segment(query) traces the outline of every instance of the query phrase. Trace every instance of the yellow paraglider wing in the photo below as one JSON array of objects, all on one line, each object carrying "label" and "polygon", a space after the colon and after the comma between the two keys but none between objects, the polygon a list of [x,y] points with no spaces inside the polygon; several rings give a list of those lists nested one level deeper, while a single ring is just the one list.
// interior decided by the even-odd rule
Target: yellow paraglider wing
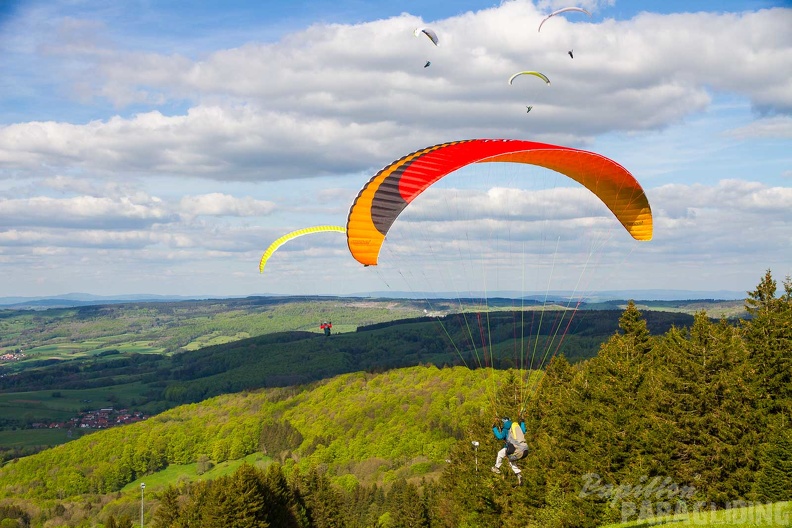
[{"label": "yellow paraglider wing", "polygon": [[296,230],[282,236],[273,242],[266,250],[260,259],[259,268],[260,273],[262,273],[266,263],[279,247],[291,240],[298,237],[310,234],[324,232],[336,232],[345,233],[346,229],[342,226],[326,225],[320,225]]}]

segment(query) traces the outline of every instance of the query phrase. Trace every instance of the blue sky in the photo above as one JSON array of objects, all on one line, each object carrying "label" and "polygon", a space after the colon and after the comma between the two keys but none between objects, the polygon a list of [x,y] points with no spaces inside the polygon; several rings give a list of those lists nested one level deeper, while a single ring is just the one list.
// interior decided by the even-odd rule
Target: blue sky
[{"label": "blue sky", "polygon": [[[348,1],[232,2],[48,0],[0,2],[0,296],[53,295],[77,291],[103,295],[145,293],[190,295],[335,294],[393,290],[575,290],[583,292],[628,289],[749,290],[769,268],[779,280],[792,273],[792,25],[789,1],[637,2],[588,0],[575,4],[593,13],[560,15],[536,30],[546,14],[569,3],[550,1]],[[589,196],[536,169],[475,167],[446,179],[411,206],[389,236],[378,267],[362,269],[349,255],[342,236],[318,235],[293,241],[274,255],[265,274],[258,274],[258,259],[270,242],[286,232],[315,224],[343,225],[356,192],[384,165],[426,145],[475,137],[526,139],[586,149],[608,156],[630,170],[648,193],[655,219],[654,240],[635,244]],[[552,86],[507,86],[510,73],[537,68],[552,78]],[[427,25],[438,31],[439,46],[413,36],[414,28]]]}]

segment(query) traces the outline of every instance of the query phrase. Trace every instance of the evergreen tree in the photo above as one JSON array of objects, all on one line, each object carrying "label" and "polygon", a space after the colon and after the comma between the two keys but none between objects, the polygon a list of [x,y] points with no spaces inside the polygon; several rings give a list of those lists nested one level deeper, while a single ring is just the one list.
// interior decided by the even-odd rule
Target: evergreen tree
[{"label": "evergreen tree", "polygon": [[205,502],[200,505],[201,526],[209,528],[265,528],[269,526],[266,520],[266,499],[268,494],[258,477],[257,471],[251,466],[244,463],[233,475],[219,478],[211,482]]},{"label": "evergreen tree", "polygon": [[357,484],[350,492],[346,494],[344,508],[346,512],[347,526],[350,528],[363,528],[377,525],[377,521],[384,511],[378,497],[379,488],[375,485],[371,487],[363,486]]},{"label": "evergreen tree", "polygon": [[[499,510],[495,500],[497,492],[495,488],[499,483],[498,477],[489,472],[489,462],[480,463],[477,472],[474,461],[475,453],[469,437],[455,444],[449,456],[450,463],[445,467],[436,492],[431,515],[434,527],[453,528],[460,526],[497,526],[499,522]],[[480,442],[481,447],[487,449],[479,449],[478,456],[494,458],[496,449],[494,441]],[[486,429],[489,423],[480,424],[479,430]],[[477,434],[474,438],[481,438]]]},{"label": "evergreen tree", "polygon": [[197,526],[210,526],[209,517],[211,511],[215,508],[216,500],[213,491],[215,485],[214,481],[199,481],[188,486],[187,491],[187,500],[181,509],[179,520],[175,527],[182,528]]},{"label": "evergreen tree", "polygon": [[178,489],[172,486],[168,486],[161,494],[159,504],[154,513],[152,521],[154,528],[168,528],[174,526],[180,517],[181,513],[181,508],[179,502],[180,493]]},{"label": "evergreen tree", "polygon": [[775,426],[763,447],[760,457],[760,470],[757,476],[755,488],[758,500],[771,502],[792,500],[792,431],[786,427]]},{"label": "evergreen tree", "polygon": [[776,299],[777,284],[768,270],[756,290],[749,292],[749,297],[746,301],[746,309],[753,318],[741,321],[753,368],[757,393],[761,395],[760,405],[767,415],[783,414],[785,422],[792,427],[792,280],[788,276],[784,283],[784,293]]},{"label": "evergreen tree", "polygon": [[745,300],[745,306],[746,310],[750,315],[755,316],[765,313],[771,313],[775,311],[774,307],[776,303],[777,282],[773,279],[771,271],[767,270],[756,289],[748,292],[749,297]]},{"label": "evergreen tree", "polygon": [[656,390],[654,412],[660,422],[673,425],[672,435],[659,451],[666,456],[668,475],[681,485],[694,486],[703,497],[711,501],[721,503],[747,496],[750,491],[750,476],[756,467],[753,445],[757,440],[753,409],[754,399],[748,380],[750,373],[746,363],[747,351],[736,329],[724,322],[713,324],[702,311],[695,315],[693,326],[688,330],[674,328],[661,339],[656,348],[657,356],[665,360],[658,371],[662,381]]},{"label": "evergreen tree", "polygon": [[650,423],[646,413],[650,396],[645,389],[646,374],[650,361],[651,337],[640,313],[631,302],[619,322],[624,333],[615,335],[602,346],[597,356],[578,365],[564,383],[546,393],[554,401],[540,427],[549,441],[540,446],[546,451],[537,453],[544,466],[541,470],[545,475],[545,509],[538,518],[539,524],[559,526],[572,525],[585,526],[594,525],[601,520],[618,520],[619,511],[610,507],[606,498],[580,492],[587,479],[602,479],[606,482],[627,482],[636,480],[651,470],[652,464],[647,436]]},{"label": "evergreen tree", "polygon": [[295,491],[288,483],[279,464],[270,464],[263,475],[264,484],[269,491],[267,519],[271,527],[296,528],[307,525],[304,509]]},{"label": "evergreen tree", "polygon": [[259,470],[248,464],[244,464],[233,474],[231,489],[231,493],[236,510],[234,515],[240,528],[266,528],[270,525],[267,519],[269,515],[272,501],[272,494],[269,488],[264,483],[263,476]]},{"label": "evergreen tree", "polygon": [[403,478],[394,482],[388,494],[386,503],[387,509],[391,514],[392,524],[393,528],[429,528],[429,514],[416,486],[407,482]]},{"label": "evergreen tree", "polygon": [[313,466],[301,480],[300,486],[309,518],[310,526],[318,528],[342,528],[345,523],[342,513],[342,501],[340,495],[332,486],[328,477],[322,469]]},{"label": "evergreen tree", "polygon": [[637,308],[633,300],[629,300],[628,304],[619,321],[619,327],[624,334],[629,338],[636,353],[641,354],[648,352],[651,347],[650,342],[650,333],[647,327],[646,321],[641,313]]}]

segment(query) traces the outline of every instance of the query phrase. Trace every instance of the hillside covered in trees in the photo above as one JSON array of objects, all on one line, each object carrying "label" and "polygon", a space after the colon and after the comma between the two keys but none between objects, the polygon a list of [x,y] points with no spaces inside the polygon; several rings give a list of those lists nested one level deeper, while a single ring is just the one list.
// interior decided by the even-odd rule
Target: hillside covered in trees
[{"label": "hillside covered in trees", "polygon": [[[142,423],[93,434],[70,443],[5,465],[0,471],[3,514],[20,525],[99,526],[130,520],[139,506],[136,484],[176,465],[219,464],[259,453],[267,458],[212,480],[173,480],[150,492],[145,514],[151,526],[505,526],[592,526],[651,514],[728,507],[738,502],[768,503],[792,499],[792,281],[787,277],[780,291],[769,271],[745,302],[750,317],[736,325],[698,313],[689,327],[674,326],[662,334],[650,333],[644,315],[631,303],[619,318],[619,331],[604,343],[595,357],[573,364],[559,354],[542,376],[525,371],[422,366],[376,373],[352,373],[302,386],[227,395],[170,410]],[[540,381],[525,410],[529,456],[521,462],[522,486],[508,470],[497,476],[488,470],[500,445],[489,432],[494,418],[522,410],[524,388]]]},{"label": "hillside covered in trees", "polygon": [[[531,336],[532,346],[551,349],[575,361],[594,356],[600,346],[618,327],[619,312],[615,310],[522,312],[509,310],[447,314],[441,317],[418,317],[384,322],[384,306],[367,308],[366,323],[347,333],[335,334],[329,339],[312,331],[280,331],[172,354],[125,352],[116,348],[102,350],[92,355],[32,361],[12,372],[0,372],[0,431],[29,430],[33,424],[62,423],[78,412],[108,407],[142,412],[149,416],[180,404],[196,402],[225,393],[269,387],[280,387],[307,383],[345,373],[359,371],[379,371],[422,364],[507,368],[519,365],[517,335]],[[693,318],[688,314],[654,311],[647,313],[647,323],[653,332],[664,332],[674,325],[689,325]],[[273,320],[306,317],[294,315],[299,305],[284,303],[270,306]],[[105,316],[100,309],[98,315],[85,317],[98,327]],[[235,320],[233,315],[223,313],[213,319]],[[273,328],[283,328],[284,322],[271,322]],[[2,458],[18,453],[13,450]]]}]

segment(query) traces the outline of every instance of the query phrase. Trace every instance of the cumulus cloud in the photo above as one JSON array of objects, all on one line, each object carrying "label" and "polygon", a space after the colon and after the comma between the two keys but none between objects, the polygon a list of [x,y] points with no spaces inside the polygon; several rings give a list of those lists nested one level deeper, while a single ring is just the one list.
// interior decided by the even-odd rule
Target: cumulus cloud
[{"label": "cumulus cloud", "polygon": [[[439,47],[412,34],[425,21],[409,14],[355,24],[317,24],[291,32],[275,42],[252,41],[190,53],[190,43],[176,49],[150,33],[141,39],[127,27],[125,37],[82,4],[64,19],[62,5],[36,4],[4,28],[2,58],[11,100],[39,92],[58,102],[33,114],[6,111],[0,130],[0,262],[5,277],[30,276],[30,283],[54,275],[33,270],[71,267],[78,276],[100,277],[104,265],[167,288],[188,270],[206,278],[233,277],[239,291],[249,292],[258,259],[269,241],[308,223],[341,223],[360,185],[390,160],[428,145],[472,137],[521,138],[575,146],[604,145],[624,166],[639,167],[655,216],[655,240],[636,246],[601,203],[584,189],[559,186],[536,190],[511,182],[431,190],[411,205],[390,232],[386,246],[391,255],[429,255],[444,265],[477,247],[505,267],[509,243],[526,248],[529,267],[541,244],[561,262],[575,264],[587,249],[603,240],[630,253],[648,269],[715,262],[736,266],[746,254],[762,256],[762,266],[792,262],[792,237],[789,233],[790,189],[777,184],[783,159],[751,164],[750,182],[720,168],[742,163],[743,150],[757,144],[772,157],[791,134],[792,96],[792,9],[770,9],[739,13],[640,14],[628,20],[600,19],[597,12],[612,0],[580,0],[595,16],[557,16],[538,33],[536,29],[548,12],[568,2],[512,0],[493,7],[430,22],[441,38]],[[317,261],[355,287],[365,280],[338,238],[296,241],[282,252],[280,271],[301,284]],[[509,87],[507,77],[524,68],[540,70],[551,78],[551,86],[532,78]],[[78,102],[79,115],[59,110],[63,96]],[[660,185],[683,173],[685,184]],[[761,183],[765,169],[775,184]],[[723,98],[740,103],[724,108]]]},{"label": "cumulus cloud", "polygon": [[755,138],[753,137],[788,139],[792,138],[792,116],[774,116],[757,120],[748,125],[725,132],[730,136],[740,139]]},{"label": "cumulus cloud", "polygon": [[[485,191],[449,190],[420,198],[406,209],[388,233],[387,252],[396,255],[419,253],[421,257],[440,254],[452,259],[456,257],[487,259],[504,251],[535,255],[539,252],[554,250],[558,241],[558,258],[576,258],[592,247],[605,243],[621,252],[630,248],[633,243],[609,211],[586,191],[569,188],[531,191],[509,188],[493,188]],[[759,182],[736,180],[723,180],[715,185],[683,184],[666,185],[648,190],[654,217],[654,240],[639,244],[643,251],[668,259],[683,254],[704,256],[708,254],[741,255],[751,251],[781,259],[792,254],[792,238],[789,234],[789,213],[792,209],[792,188],[768,186]]]},{"label": "cumulus cloud", "polygon": [[115,199],[89,196],[83,196],[67,198],[54,198],[39,196],[33,198],[0,200],[0,227],[15,226],[91,227],[111,229],[148,226],[157,223],[174,221],[176,217],[171,213],[158,200],[153,199],[147,203],[137,203],[128,198]]},{"label": "cumulus cloud", "polygon": [[276,209],[276,205],[272,202],[257,200],[250,197],[238,198],[223,193],[213,193],[197,196],[186,196],[181,199],[179,206],[180,211],[184,214],[191,217],[204,215],[213,216],[263,216],[271,213]]},{"label": "cumulus cloud", "polygon": [[[274,180],[367,170],[393,155],[443,141],[471,137],[524,137],[528,126],[534,139],[583,145],[604,132],[662,129],[708,107],[713,89],[746,95],[760,113],[792,113],[792,34],[792,9],[775,9],[741,13],[640,14],[631,20],[593,22],[558,17],[550,31],[527,37],[526,29],[537,25],[546,12],[527,2],[516,1],[438,21],[433,25],[442,38],[437,48],[411,35],[421,19],[408,15],[358,24],[317,24],[274,43],[251,43],[237,48],[217,51],[197,60],[174,54],[108,49],[98,54],[96,38],[85,42],[73,36],[77,21],[70,21],[68,55],[93,64],[94,96],[107,98],[117,105],[187,100],[193,105],[186,113],[170,115],[155,111],[79,124],[56,122],[17,123],[0,128],[0,174],[17,168],[79,167],[85,170],[200,176],[225,180]],[[539,82],[507,86],[508,75],[527,67],[541,70],[553,80],[549,87]],[[767,133],[771,126],[786,134],[786,116],[738,133]],[[574,61],[565,55],[570,48],[577,50]],[[523,110],[527,103],[535,107],[528,117]],[[431,68],[422,68],[426,59],[432,59]]]}]

